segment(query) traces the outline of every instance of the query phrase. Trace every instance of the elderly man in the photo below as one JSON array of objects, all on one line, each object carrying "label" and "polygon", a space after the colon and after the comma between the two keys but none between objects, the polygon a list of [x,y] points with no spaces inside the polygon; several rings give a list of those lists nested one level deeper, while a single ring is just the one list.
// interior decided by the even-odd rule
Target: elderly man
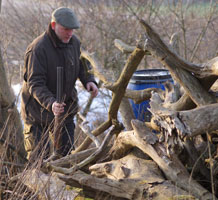
[{"label": "elderly man", "polygon": [[[64,115],[64,120],[59,140],[60,145],[55,151],[56,154],[63,156],[67,155],[72,150],[74,141],[74,128],[75,128],[73,119],[78,110],[78,105],[77,92],[75,88],[75,81],[79,78],[86,90],[91,92],[94,97],[97,95],[98,91],[97,85],[94,79],[93,75],[87,73],[80,59],[80,42],[74,34],[74,30],[80,27],[78,20],[74,12],[68,8],[61,7],[55,10],[52,14],[52,18],[47,31],[35,39],[28,47],[25,54],[24,78],[22,90],[21,110],[22,118],[24,122],[24,141],[28,159],[32,159],[32,161],[39,157],[40,153],[49,151],[49,130],[52,130],[52,123],[54,120],[54,116]],[[63,67],[63,99],[64,99],[63,103],[57,103],[56,98],[57,72],[57,66]],[[44,158],[49,155],[47,152],[44,156]]]}]

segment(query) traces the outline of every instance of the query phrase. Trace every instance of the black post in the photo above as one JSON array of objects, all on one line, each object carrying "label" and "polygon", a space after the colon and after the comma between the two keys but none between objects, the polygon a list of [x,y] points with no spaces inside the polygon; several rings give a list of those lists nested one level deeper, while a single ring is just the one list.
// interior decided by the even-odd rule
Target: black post
[{"label": "black post", "polygon": [[63,67],[58,66],[57,69],[57,88],[56,99],[58,103],[61,103],[62,102],[63,94]]},{"label": "black post", "polygon": [[[55,116],[54,129],[54,153],[55,153],[59,154],[60,152],[59,151],[61,147],[61,143],[60,139],[62,126],[63,116],[61,115],[57,115],[59,116]],[[57,69],[57,86],[56,99],[57,103],[62,103],[63,99],[63,67],[58,66]]]}]

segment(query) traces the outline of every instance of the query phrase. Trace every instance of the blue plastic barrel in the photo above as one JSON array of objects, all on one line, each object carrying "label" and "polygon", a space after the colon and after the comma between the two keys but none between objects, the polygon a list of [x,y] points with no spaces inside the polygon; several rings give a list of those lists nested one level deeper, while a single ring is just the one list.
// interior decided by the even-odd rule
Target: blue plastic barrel
[{"label": "blue plastic barrel", "polygon": [[[139,70],[135,72],[130,80],[130,81],[127,88],[133,90],[141,90],[149,88],[160,88],[164,90],[165,89],[163,83],[167,81],[173,82],[172,78],[168,70],[164,69],[147,69],[143,70]],[[130,103],[132,107],[134,114],[136,118],[142,121],[150,121],[151,117],[151,113],[147,110],[150,106],[149,104],[149,100],[143,102],[139,104],[135,104],[130,98]]]}]

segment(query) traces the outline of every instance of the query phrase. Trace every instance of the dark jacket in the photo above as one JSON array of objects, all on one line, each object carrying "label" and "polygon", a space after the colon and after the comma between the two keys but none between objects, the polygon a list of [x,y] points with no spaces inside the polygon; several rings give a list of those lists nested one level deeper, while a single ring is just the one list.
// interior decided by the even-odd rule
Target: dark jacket
[{"label": "dark jacket", "polygon": [[21,105],[21,114],[25,123],[46,125],[50,124],[54,117],[52,110],[52,105],[56,99],[57,66],[62,66],[64,69],[64,101],[66,104],[65,113],[67,113],[67,119],[72,119],[78,110],[78,105],[77,92],[75,88],[75,83],[78,77],[85,88],[87,82],[95,82],[94,77],[86,72],[80,59],[80,42],[74,34],[73,36],[68,44],[62,43],[57,37],[50,25],[47,31],[35,39],[28,47],[25,54],[24,73],[24,78],[22,90]]}]

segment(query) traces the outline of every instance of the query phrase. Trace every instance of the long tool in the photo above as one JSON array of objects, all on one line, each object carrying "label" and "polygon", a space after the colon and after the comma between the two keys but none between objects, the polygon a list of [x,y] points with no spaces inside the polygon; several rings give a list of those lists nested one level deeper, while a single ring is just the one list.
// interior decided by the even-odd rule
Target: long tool
[{"label": "long tool", "polygon": [[[62,126],[63,116],[64,115],[57,115],[55,116],[54,129],[54,152],[58,154],[61,147],[61,143],[60,139]],[[59,66],[57,68],[57,86],[56,99],[57,103],[62,103],[63,99],[63,67]]]}]

